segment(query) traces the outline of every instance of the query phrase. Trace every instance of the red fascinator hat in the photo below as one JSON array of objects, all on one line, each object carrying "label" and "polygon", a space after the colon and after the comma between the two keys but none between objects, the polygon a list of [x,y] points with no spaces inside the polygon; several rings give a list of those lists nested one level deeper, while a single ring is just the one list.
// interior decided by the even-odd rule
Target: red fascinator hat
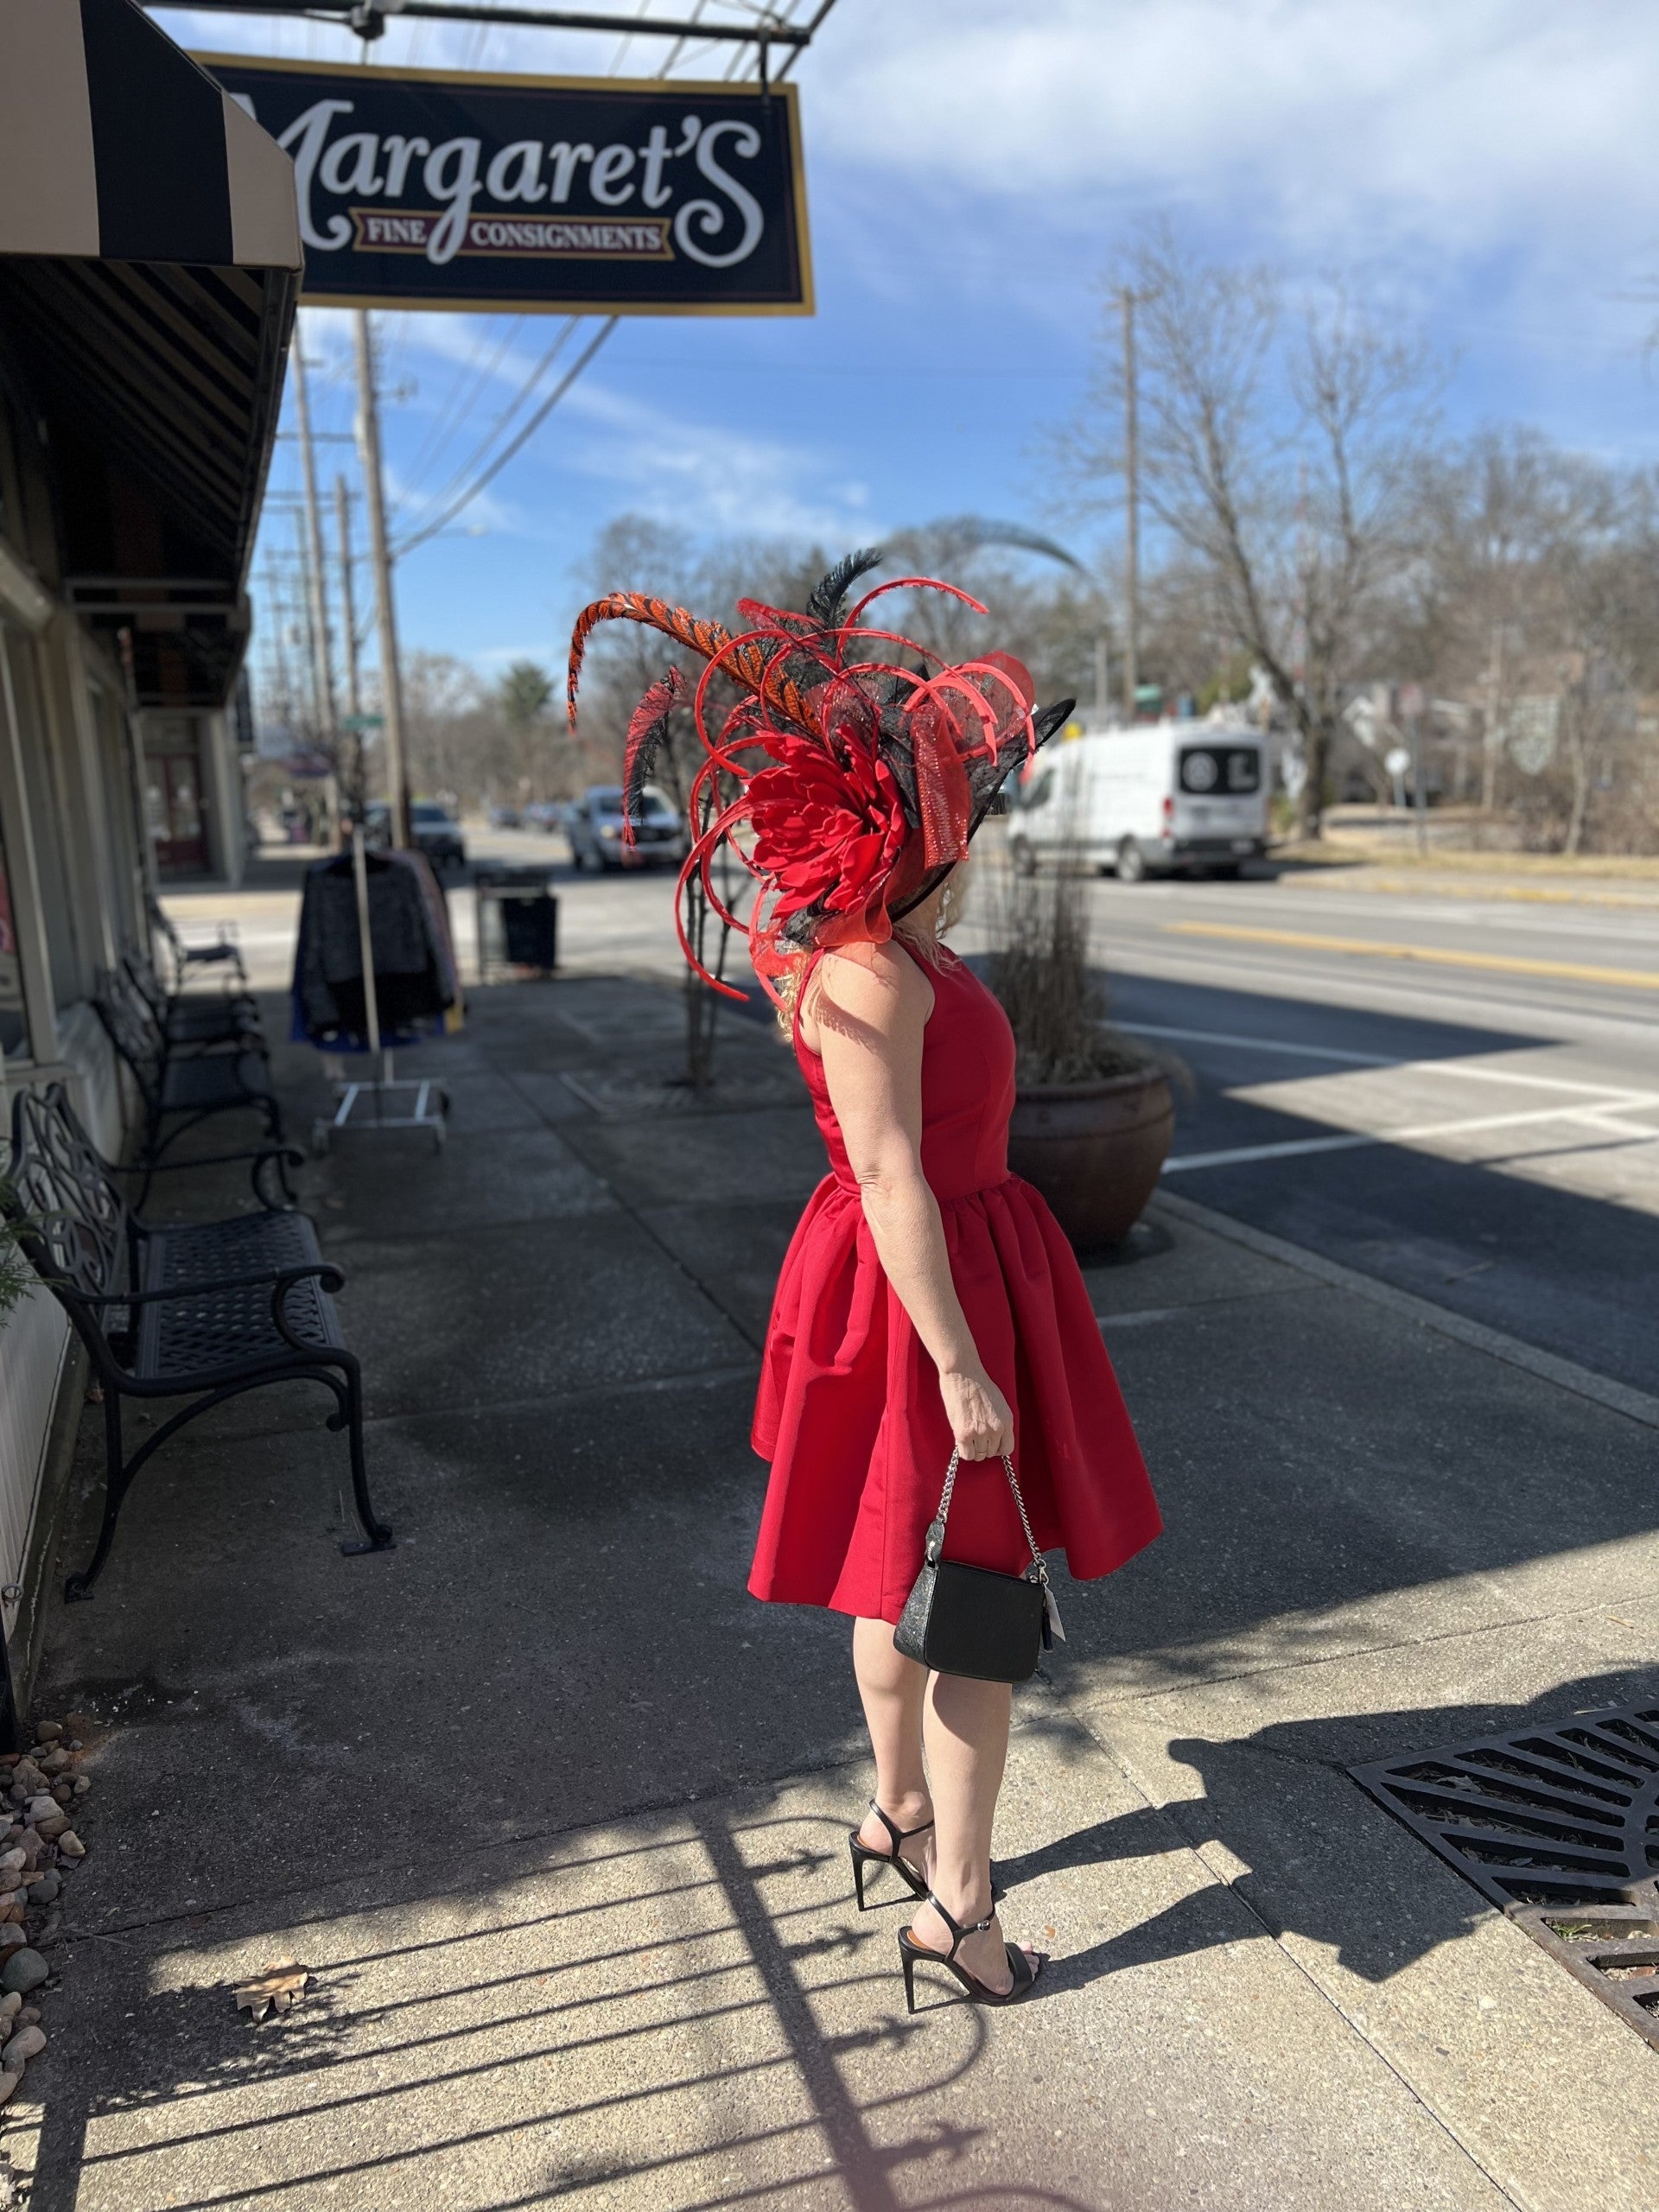
[{"label": "red fascinator hat", "polygon": [[[689,703],[703,754],[690,799],[692,824],[704,820],[681,873],[676,919],[685,958],[717,990],[742,998],[696,961],[683,925],[684,892],[696,879],[721,920],[746,935],[757,975],[775,1000],[776,978],[807,952],[890,937],[893,921],[925,899],[961,859],[1000,785],[1071,713],[1071,699],[1038,711],[1030,674],[1014,656],[996,652],[951,666],[899,632],[865,623],[866,610],[886,593],[917,588],[944,592],[982,613],[988,610],[959,588],[930,578],[906,577],[879,586],[847,608],[849,591],[880,556],[868,551],[845,558],[814,589],[800,613],[741,600],[738,609],[752,627],[737,635],[657,598],[618,591],[585,608],[573,631],[567,694],[571,727],[586,641],[601,621],[626,619],[652,626],[700,656],[705,663]],[[631,720],[624,753],[624,809],[630,837],[645,787],[688,686],[677,669],[652,683]],[[747,925],[727,908],[713,880],[712,864],[724,844],[757,880],[753,913]],[[711,686],[719,675],[741,694],[711,728]]]}]

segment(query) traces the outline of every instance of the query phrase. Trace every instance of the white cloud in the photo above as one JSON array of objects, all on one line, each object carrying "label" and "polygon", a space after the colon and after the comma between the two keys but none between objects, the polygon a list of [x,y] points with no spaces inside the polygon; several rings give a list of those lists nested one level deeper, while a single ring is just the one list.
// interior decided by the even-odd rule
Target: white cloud
[{"label": "white cloud", "polygon": [[562,404],[588,427],[590,435],[565,442],[558,458],[586,475],[612,484],[631,506],[656,517],[703,530],[833,538],[870,528],[865,486],[853,480],[836,482],[832,458],[791,442],[679,416],[595,381],[575,385]]},{"label": "white cloud", "polygon": [[1552,0],[1055,0],[1041,10],[1014,9],[1007,0],[914,0],[883,14],[880,31],[831,18],[810,100],[815,144],[836,158],[995,199],[1047,202],[1058,220],[1077,214],[1074,195],[1107,189],[1141,200],[1211,203],[1313,244],[1412,238],[1462,253],[1578,219],[1588,204],[1620,227],[1651,232],[1659,155],[1650,121],[1659,88],[1659,49],[1647,0],[1608,0],[1564,10]]}]

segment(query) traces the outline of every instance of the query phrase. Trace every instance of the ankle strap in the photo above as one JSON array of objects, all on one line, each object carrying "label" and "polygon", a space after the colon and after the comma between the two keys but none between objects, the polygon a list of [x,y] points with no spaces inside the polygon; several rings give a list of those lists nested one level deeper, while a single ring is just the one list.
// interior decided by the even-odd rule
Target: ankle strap
[{"label": "ankle strap", "polygon": [[934,1821],[932,1818],[907,1831],[901,1831],[873,1796],[868,1802],[869,1808],[881,1822],[887,1834],[894,1857],[898,1855],[899,1843],[933,1828]]},{"label": "ankle strap", "polygon": [[951,1933],[953,1939],[947,1958],[954,1958],[961,1942],[968,1935],[987,1931],[993,1924],[996,1916],[995,1904],[988,1916],[979,1922],[965,1927],[958,1923],[936,1896],[930,1891],[926,1901],[938,1913]]}]

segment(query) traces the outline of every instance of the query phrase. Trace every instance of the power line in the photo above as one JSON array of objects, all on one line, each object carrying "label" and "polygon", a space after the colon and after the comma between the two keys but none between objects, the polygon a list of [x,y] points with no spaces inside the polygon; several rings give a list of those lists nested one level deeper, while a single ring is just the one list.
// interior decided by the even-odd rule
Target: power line
[{"label": "power line", "polygon": [[493,424],[464,463],[455,470],[427,505],[442,505],[482,464],[491,445],[504,433],[522,405],[529,400],[566,345],[579,319],[568,318],[556,336],[510,402],[497,415]]},{"label": "power line", "polygon": [[439,409],[405,480],[409,492],[415,490],[423,474],[438,460],[496,372],[504,356],[527,319],[520,315],[507,321],[492,352],[483,341],[459,366],[449,393]]},{"label": "power line", "polygon": [[620,318],[613,315],[603,322],[581,355],[524,426],[479,476],[435,520],[404,540],[396,550],[398,559],[435,535],[480,493],[537,430],[560,398],[569,390],[615,329]]}]

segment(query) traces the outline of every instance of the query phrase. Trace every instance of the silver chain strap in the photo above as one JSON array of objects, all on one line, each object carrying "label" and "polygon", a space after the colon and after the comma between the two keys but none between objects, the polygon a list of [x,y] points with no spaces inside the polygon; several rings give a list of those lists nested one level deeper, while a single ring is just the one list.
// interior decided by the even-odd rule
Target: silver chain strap
[{"label": "silver chain strap", "polygon": [[[1046,1586],[1048,1581],[1046,1562],[1036,1543],[1011,1457],[1003,1453],[1001,1459],[1020,1516],[1026,1539],[1039,1580]],[[947,1520],[962,1455],[957,1447],[952,1451],[936,1521],[942,1535]]]}]

